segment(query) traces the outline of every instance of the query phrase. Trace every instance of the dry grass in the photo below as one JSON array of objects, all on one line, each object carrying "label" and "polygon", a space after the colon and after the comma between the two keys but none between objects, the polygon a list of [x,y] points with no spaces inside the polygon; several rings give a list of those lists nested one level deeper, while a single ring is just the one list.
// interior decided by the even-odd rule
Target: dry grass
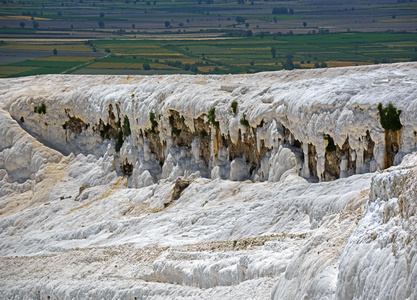
[{"label": "dry grass", "polygon": [[240,51],[238,52],[245,51],[269,51],[272,49],[269,47],[255,47],[251,48],[230,48],[230,50],[235,51]]},{"label": "dry grass", "polygon": [[[0,16],[0,20],[26,20],[31,21],[31,16],[15,16],[9,15],[11,16]],[[45,18],[34,17],[34,20],[47,21],[51,19]]]},{"label": "dry grass", "polygon": [[0,66],[0,76],[3,77],[9,76],[13,74],[16,74],[24,72],[33,70],[37,68],[38,67],[33,67],[15,66]]},{"label": "dry grass", "polygon": [[209,72],[213,70],[214,68],[214,66],[198,66],[198,70],[202,72]]},{"label": "dry grass", "polygon": [[180,58],[175,60],[181,61],[183,64],[190,63],[188,64],[193,64],[197,62],[199,62],[202,60],[195,58]]},{"label": "dry grass", "polygon": [[178,53],[169,52],[165,53],[157,52],[154,53],[150,52],[137,52],[137,51],[133,53],[131,52],[117,52],[117,49],[116,52],[112,50],[112,52],[116,54],[117,55],[130,55],[147,56],[153,57],[154,56],[182,56],[182,54]]},{"label": "dry grass", "polygon": [[417,18],[399,18],[397,19],[398,18],[394,19],[382,20],[379,22],[384,23],[395,23],[412,22],[417,22]]},{"label": "dry grass", "polygon": [[150,63],[150,67],[153,69],[157,69],[174,70],[178,70],[178,68],[177,68],[163,64],[157,63]]},{"label": "dry grass", "polygon": [[[344,61],[326,61],[328,67],[339,67],[354,66],[358,65],[359,66],[366,65],[370,65],[374,63],[368,62],[362,62]],[[313,65],[314,67],[314,64]]]},{"label": "dry grass", "polygon": [[415,47],[417,46],[417,42],[416,44],[389,44],[388,47]]},{"label": "dry grass", "polygon": [[1,48],[3,49],[18,50],[36,50],[53,51],[53,49],[57,49],[58,53],[60,51],[76,51],[87,52],[91,52],[91,49],[86,46],[81,44],[65,45],[38,45],[16,44],[10,44],[3,47]]},{"label": "dry grass", "polygon": [[133,68],[142,69],[142,64],[137,63],[133,64],[129,63],[123,63],[103,62],[97,62],[87,66],[87,68],[100,69],[124,69],[129,67],[130,65],[132,69]]},{"label": "dry grass", "polygon": [[63,61],[70,62],[74,61],[79,62],[85,62],[90,61],[95,59],[97,57],[91,57],[73,56],[61,56],[57,55],[59,56],[52,56],[35,59],[35,60],[40,61]]},{"label": "dry grass", "polygon": [[[141,63],[124,63],[104,62],[97,62],[87,66],[87,68],[96,69],[133,69],[142,70],[143,68],[143,64]],[[178,68],[173,67],[159,63],[150,63],[150,67],[153,69],[170,70],[178,70]]]}]

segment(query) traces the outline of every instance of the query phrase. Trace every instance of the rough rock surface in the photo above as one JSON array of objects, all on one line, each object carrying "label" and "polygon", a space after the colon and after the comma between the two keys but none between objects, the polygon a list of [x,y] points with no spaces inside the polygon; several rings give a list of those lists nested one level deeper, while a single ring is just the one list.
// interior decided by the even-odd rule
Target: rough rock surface
[{"label": "rough rock surface", "polygon": [[[0,299],[381,299],[417,299],[416,219],[417,171],[416,138],[417,124],[417,63],[226,76],[42,76],[0,80]],[[381,128],[377,105],[390,103],[400,110],[401,130],[391,133]],[[236,115],[230,106],[233,100],[238,102]]]}]

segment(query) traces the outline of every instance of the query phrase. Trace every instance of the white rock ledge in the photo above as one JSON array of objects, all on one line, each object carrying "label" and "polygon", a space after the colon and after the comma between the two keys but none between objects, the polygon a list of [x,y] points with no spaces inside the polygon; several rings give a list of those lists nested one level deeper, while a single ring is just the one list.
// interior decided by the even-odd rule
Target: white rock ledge
[{"label": "white rock ledge", "polygon": [[[417,62],[360,67],[289,71],[227,76],[88,76],[52,75],[0,80],[0,299],[356,299],[417,299],[416,205],[417,159]],[[383,131],[376,106],[390,102],[399,110],[402,129],[395,133]],[[230,108],[233,101],[238,102],[236,113]]]}]

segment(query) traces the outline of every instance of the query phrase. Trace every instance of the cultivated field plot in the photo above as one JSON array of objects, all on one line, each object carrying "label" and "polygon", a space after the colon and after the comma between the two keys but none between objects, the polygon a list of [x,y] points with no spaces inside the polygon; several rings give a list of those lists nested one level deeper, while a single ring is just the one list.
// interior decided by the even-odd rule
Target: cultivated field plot
[{"label": "cultivated field plot", "polygon": [[0,49],[13,50],[20,50],[41,51],[50,51],[51,54],[54,48],[55,49],[59,52],[60,51],[66,51],[91,52],[91,49],[85,45],[81,44],[59,45],[61,44],[53,45],[49,45],[29,44],[9,44],[4,46]]},{"label": "cultivated field plot", "polygon": [[[417,33],[353,33],[349,32],[334,34],[279,35],[260,37],[253,37],[237,39],[205,40],[192,41],[186,40],[132,40],[94,41],[94,45],[100,50],[108,49],[114,56],[103,61],[126,65],[114,65],[118,69],[129,68],[129,64],[135,63],[140,59],[146,62],[153,62],[165,65],[165,67],[160,65],[156,68],[160,70],[166,69],[170,71],[174,67],[180,70],[187,64],[196,65],[199,73],[242,73],[278,70],[282,69],[286,61],[290,59],[296,68],[309,68],[321,66],[336,67],[398,62],[416,59],[417,51]],[[102,67],[101,62],[88,66],[91,68]],[[113,68],[109,64],[108,68]]]},{"label": "cultivated field plot", "polygon": [[103,69],[83,68],[85,69],[80,69],[73,72],[72,73],[72,74],[83,75],[159,75],[180,74],[187,74],[191,73],[183,70],[154,70],[132,69]]},{"label": "cultivated field plot", "polygon": [[[2,57],[2,65],[9,68],[2,73],[2,77],[21,76],[52,73],[113,74],[159,74],[186,73],[218,74],[233,73],[248,73],[298,68],[337,67],[409,61],[417,59],[417,33],[357,33],[347,32],[346,33],[324,34],[256,36],[243,38],[188,40],[104,40],[90,41],[88,45],[80,44],[53,45],[7,44],[0,47],[0,51],[28,51],[29,47],[38,50],[32,50],[40,56],[27,60],[20,60],[25,57],[21,55],[14,61],[12,56]],[[52,55],[52,49],[57,49],[58,55]],[[31,69],[12,68],[10,67],[28,67]]]},{"label": "cultivated field plot", "polygon": [[163,34],[174,37],[180,34],[192,36],[243,36],[248,30],[256,36],[263,33],[272,34],[305,34],[328,30],[332,33],[349,31],[374,32],[384,32],[388,30],[398,32],[415,32],[417,2],[408,0],[394,0],[367,2],[352,0],[338,1],[319,1],[314,0],[294,1],[237,1],[215,0],[165,1],[154,0],[150,1],[127,1],[115,0],[87,1],[72,1],[37,0],[33,1],[3,1],[0,5],[0,39],[33,37],[48,39],[53,37],[70,39],[77,37],[88,39],[106,38],[111,39],[120,37],[134,38],[138,35],[145,35],[151,38],[157,38]]},{"label": "cultivated field plot", "polygon": [[[0,1],[0,66],[17,67],[31,67],[20,73],[21,68],[8,68],[2,76],[21,76],[30,74],[63,72],[70,73],[88,72],[123,73],[139,72],[165,74],[176,72],[211,74],[236,73],[249,73],[284,69],[347,66],[417,60],[416,16],[417,2],[409,0],[392,0],[368,2],[349,0],[338,2],[328,0],[272,1],[183,0],[179,1],[156,0],[146,1],[105,0],[95,1],[74,1],[36,0],[32,1]],[[39,59],[51,56],[54,48],[63,59]]]},{"label": "cultivated field plot", "polygon": [[35,60],[37,61],[41,61],[58,62],[64,62],[62,61],[69,62],[87,62],[92,60],[94,58],[90,57],[86,56],[87,57],[79,56],[47,56],[49,57],[45,57],[41,58]]},{"label": "cultivated field plot", "polygon": [[[89,47],[81,43],[73,44],[33,44],[20,42],[18,43],[3,43],[0,47],[0,67],[3,70],[0,75],[3,77],[9,77],[26,76],[46,74],[57,74],[65,72],[74,71],[78,68],[85,67],[106,55],[100,52],[95,52]],[[52,54],[54,49],[57,49],[56,55]]]},{"label": "cultivated field plot", "polygon": [[10,77],[11,75],[29,72],[37,68],[34,67],[30,67],[14,66],[0,66],[0,77]]}]

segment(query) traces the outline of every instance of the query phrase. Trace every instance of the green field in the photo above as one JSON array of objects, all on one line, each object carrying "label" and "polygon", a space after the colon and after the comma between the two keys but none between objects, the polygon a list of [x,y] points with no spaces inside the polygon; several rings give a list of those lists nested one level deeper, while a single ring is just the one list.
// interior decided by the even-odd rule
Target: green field
[{"label": "green field", "polygon": [[[237,73],[256,72],[268,70],[282,70],[282,63],[289,57],[302,68],[314,67],[314,63],[329,62],[336,66],[342,66],[409,61],[415,57],[417,46],[417,34],[413,33],[394,34],[390,33],[339,33],[337,34],[295,35],[289,36],[270,36],[235,39],[197,41],[184,40],[180,41],[156,41],[152,40],[130,41],[117,40],[113,41],[95,41],[94,45],[101,50],[107,48],[118,54],[111,58],[113,62],[126,63],[132,61],[132,51],[137,58],[163,63],[167,61],[174,62],[193,58],[201,70],[206,69],[201,67],[211,67],[211,73]],[[277,51],[274,59],[272,56],[272,47]],[[214,72],[216,66],[222,68]]]},{"label": "green field", "polygon": [[[26,70],[15,68],[16,72],[9,70],[2,73],[2,77],[67,72],[74,72],[86,74],[110,74],[112,70],[118,74],[131,74],[136,70],[138,74],[149,73],[165,74],[180,73],[220,74],[227,73],[249,73],[265,71],[282,70],[285,62],[290,59],[296,68],[309,68],[326,65],[330,67],[362,65],[378,63],[391,63],[415,60],[417,55],[417,33],[336,33],[332,34],[283,35],[256,36],[245,38],[237,38],[191,41],[193,40],[100,40],[92,41],[87,45],[79,43],[59,45],[39,45],[19,44],[4,44],[0,49],[27,50],[32,47],[38,50],[45,50],[48,55],[42,58],[21,61],[5,65],[4,67],[30,67]],[[107,57],[102,58],[83,56],[83,53],[92,52],[94,48],[98,53],[107,52]],[[79,56],[60,56],[59,51],[81,51]],[[57,56],[51,55],[48,51],[52,48],[59,49]],[[143,64],[149,64],[148,70]],[[273,54],[275,48],[275,58]]]},{"label": "green field", "polygon": [[[251,0],[111,0],[89,1],[22,0],[18,1],[2,1],[0,13],[0,64],[2,77],[50,73],[133,74],[169,74],[173,72],[209,74],[246,73],[298,68],[332,67],[401,62],[417,60],[417,33],[416,20],[417,2],[406,0],[379,2],[350,0],[340,1]],[[52,56],[53,48],[59,52]]]}]

